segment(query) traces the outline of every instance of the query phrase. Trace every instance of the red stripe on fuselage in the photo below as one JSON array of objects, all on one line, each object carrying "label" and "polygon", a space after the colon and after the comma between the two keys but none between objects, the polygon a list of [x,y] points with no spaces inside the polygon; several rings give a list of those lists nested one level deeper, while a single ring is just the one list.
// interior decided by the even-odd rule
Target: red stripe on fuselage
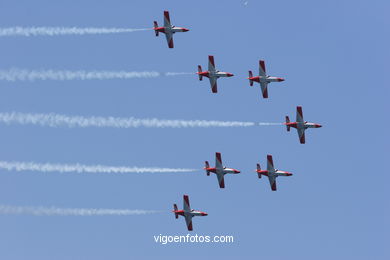
[{"label": "red stripe on fuselage", "polygon": [[266,170],[261,170],[259,171],[255,171],[258,173],[265,176],[268,176],[268,171]]},{"label": "red stripe on fuselage", "polygon": [[250,78],[247,78],[251,80],[259,83],[260,81],[260,77],[258,76],[254,76],[256,77],[248,77]]}]

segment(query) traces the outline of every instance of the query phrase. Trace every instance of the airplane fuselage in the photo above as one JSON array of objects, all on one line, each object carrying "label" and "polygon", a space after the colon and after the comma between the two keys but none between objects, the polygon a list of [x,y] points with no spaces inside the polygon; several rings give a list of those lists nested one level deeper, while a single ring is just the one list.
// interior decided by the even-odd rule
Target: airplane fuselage
[{"label": "airplane fuselage", "polygon": [[214,78],[227,77],[231,77],[234,75],[231,73],[218,71],[214,72],[208,71],[205,71],[201,72],[197,72],[197,74],[208,78]]},{"label": "airplane fuselage", "polygon": [[284,171],[278,170],[273,171],[263,170],[256,170],[257,173],[268,177],[272,176],[276,177],[281,176],[292,176],[292,173]]},{"label": "airplane fuselage", "polygon": [[173,210],[174,213],[178,215],[184,216],[188,216],[192,217],[197,216],[207,216],[208,214],[204,212],[195,210],[187,211],[189,212],[182,210]]},{"label": "airplane fuselage", "polygon": [[236,174],[240,173],[240,171],[232,168],[228,168],[224,167],[222,171],[220,171],[216,168],[215,167],[211,167],[209,168],[205,168],[205,170],[209,172],[218,173],[222,172],[224,174]]},{"label": "airplane fuselage", "polygon": [[309,128],[318,128],[323,127],[320,124],[308,122],[289,122],[291,123],[286,123],[287,126],[292,127],[298,129],[303,129],[305,130]]},{"label": "airplane fuselage", "polygon": [[177,32],[186,32],[190,30],[182,27],[171,26],[173,27],[158,27],[154,28],[154,30],[159,32],[164,33],[173,34]]},{"label": "airplane fuselage", "polygon": [[251,77],[247,78],[255,82],[262,83],[279,82],[281,82],[285,80],[285,79],[278,77],[264,76],[266,77],[262,76],[257,76],[253,77]]}]

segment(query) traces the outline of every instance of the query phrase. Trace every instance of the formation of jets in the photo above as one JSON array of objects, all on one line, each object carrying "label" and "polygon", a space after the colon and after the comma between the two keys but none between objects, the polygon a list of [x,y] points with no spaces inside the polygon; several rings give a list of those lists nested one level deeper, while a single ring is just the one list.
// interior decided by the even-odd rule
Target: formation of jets
[{"label": "formation of jets", "polygon": [[[268,84],[274,82],[282,82],[286,80],[284,78],[267,75],[266,71],[265,60],[259,60],[259,71],[258,76],[254,76],[250,70],[248,80],[251,87],[256,82],[260,84],[262,95],[265,99],[269,97],[268,92]],[[198,71],[196,72],[201,82],[204,76],[209,79],[212,93],[218,93],[217,80],[221,77],[230,77],[234,76],[232,73],[219,71],[216,68],[213,55],[208,55],[208,67],[207,71],[203,71],[201,65],[198,65]],[[218,183],[220,188],[225,188],[225,180],[224,178],[226,174],[239,174],[240,171],[232,168],[224,167],[222,163],[221,153],[217,152],[216,154],[215,167],[210,167],[209,162],[205,160],[205,165],[204,169],[208,177],[213,172],[217,177]],[[287,132],[292,127],[297,129],[299,139],[301,144],[305,144],[305,130],[309,128],[318,128],[322,127],[320,124],[304,121],[301,106],[297,106],[296,118],[296,122],[290,122],[288,115],[284,124],[287,128]],[[267,155],[267,169],[263,171],[258,163],[255,171],[259,178],[266,176],[268,178],[272,191],[277,191],[276,178],[280,176],[292,176],[292,173],[286,171],[282,171],[274,168],[272,155]],[[168,11],[164,11],[164,26],[159,27],[157,22],[154,20],[154,27],[155,35],[159,37],[159,33],[165,33],[169,49],[174,47],[173,38],[173,34],[180,32],[186,32],[190,30],[182,27],[171,26],[171,23]],[[179,215],[184,217],[189,231],[193,231],[192,218],[196,216],[207,216],[208,214],[204,212],[191,209],[188,195],[183,195],[183,209],[180,211],[175,203],[173,212],[177,220]]]},{"label": "formation of jets", "polygon": [[[201,65],[198,65],[198,71],[196,74],[199,76],[199,80],[202,81],[203,77],[209,78],[212,93],[217,93],[217,79],[221,77],[230,77],[234,76],[232,73],[216,70],[213,56],[209,54],[208,61],[208,71],[202,71]],[[250,86],[253,86],[253,82],[256,82],[260,84],[263,98],[268,98],[268,84],[272,82],[281,82],[285,80],[284,78],[270,76],[266,74],[265,64],[265,60],[259,60],[259,75],[254,77],[252,71],[249,71],[249,76]],[[173,38],[173,34],[177,32],[186,32],[190,30],[183,27],[179,27],[171,25],[169,13],[168,11],[164,11],[164,26],[159,27],[157,21],[154,21],[154,26],[153,28],[157,37],[161,33],[165,34],[169,49],[170,48],[174,48]]]}]

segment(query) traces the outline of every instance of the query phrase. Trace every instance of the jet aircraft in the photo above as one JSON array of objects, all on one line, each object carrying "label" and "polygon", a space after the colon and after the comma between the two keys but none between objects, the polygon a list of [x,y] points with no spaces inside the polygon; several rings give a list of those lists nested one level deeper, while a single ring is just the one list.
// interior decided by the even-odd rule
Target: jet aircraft
[{"label": "jet aircraft", "polygon": [[288,116],[286,116],[286,122],[285,124],[287,128],[287,131],[290,131],[290,127],[296,128],[297,130],[300,141],[301,144],[305,144],[305,130],[309,128],[319,128],[323,126],[321,125],[316,123],[312,123],[305,121],[304,122],[302,108],[301,106],[297,106],[296,111],[296,122],[290,122],[290,120]]},{"label": "jet aircraft", "polygon": [[155,20],[154,23],[154,27],[155,35],[159,37],[159,33],[164,33],[166,37],[166,38],[169,48],[174,48],[173,38],[173,34],[174,34],[177,32],[186,32],[190,30],[185,28],[171,25],[169,14],[169,12],[168,11],[164,11],[164,26],[160,27],[159,27],[157,22]]},{"label": "jet aircraft", "polygon": [[207,216],[208,214],[204,212],[195,210],[190,208],[189,197],[188,195],[184,195],[183,198],[183,210],[178,210],[177,204],[174,204],[174,210],[172,211],[175,215],[176,220],[179,216],[184,216],[186,223],[188,231],[192,231],[193,229],[192,222],[192,218],[195,216]]},{"label": "jet aircraft", "polygon": [[258,178],[261,178],[262,176],[263,175],[268,177],[272,191],[276,191],[277,189],[276,182],[276,178],[279,176],[292,176],[292,173],[275,169],[274,167],[272,155],[267,155],[267,170],[261,170],[260,165],[261,164],[257,164],[257,168],[256,171],[258,175]]},{"label": "jet aircraft", "polygon": [[285,80],[284,78],[270,76],[266,74],[265,61],[260,59],[259,64],[259,76],[253,76],[253,75],[252,71],[249,71],[249,77],[248,77],[250,84],[250,86],[253,86],[253,82],[257,82],[260,84],[262,92],[263,98],[268,98],[268,90],[267,88],[269,83],[274,82],[281,82]]},{"label": "jet aircraft", "polygon": [[224,72],[217,70],[216,70],[213,56],[209,55],[208,58],[208,70],[206,71],[202,71],[202,69],[201,65],[198,65],[198,71],[197,73],[199,77],[199,80],[202,81],[203,77],[205,77],[209,78],[212,93],[217,93],[217,79],[221,77],[232,77],[233,75],[232,73]]},{"label": "jet aircraft", "polygon": [[204,168],[206,171],[207,176],[210,176],[210,172],[212,172],[216,174],[220,188],[225,188],[224,179],[224,175],[227,174],[236,174],[240,173],[240,171],[232,168],[228,168],[223,166],[222,164],[221,153],[217,152],[216,155],[216,161],[215,166],[214,168],[210,167],[209,162],[207,161],[205,161],[205,166]]}]

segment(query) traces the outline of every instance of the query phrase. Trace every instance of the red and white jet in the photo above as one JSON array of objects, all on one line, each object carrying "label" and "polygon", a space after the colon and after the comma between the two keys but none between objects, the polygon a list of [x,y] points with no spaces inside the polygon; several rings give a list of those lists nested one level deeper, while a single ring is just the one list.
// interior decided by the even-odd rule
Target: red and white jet
[{"label": "red and white jet", "polygon": [[222,163],[221,154],[222,153],[216,152],[216,160],[215,167],[213,168],[209,166],[209,162],[207,161],[205,161],[205,165],[204,169],[206,170],[207,176],[210,176],[210,172],[216,173],[218,181],[220,189],[221,188],[225,188],[224,179],[224,175],[227,174],[236,174],[240,173],[240,171],[232,168],[223,167]]},{"label": "red and white jet", "polygon": [[272,155],[267,155],[267,170],[261,170],[260,165],[261,164],[257,164],[257,168],[256,172],[257,172],[259,178],[263,177],[261,176],[263,175],[268,177],[271,187],[272,191],[276,191],[277,189],[276,182],[276,178],[279,176],[292,176],[292,173],[284,171],[281,171],[274,168],[273,160]]},{"label": "red and white jet", "polygon": [[155,35],[159,37],[159,33],[164,33],[166,37],[166,38],[169,48],[173,48],[174,47],[173,38],[173,34],[177,32],[186,32],[190,30],[182,27],[180,27],[172,26],[170,20],[169,13],[168,11],[164,11],[164,25],[163,27],[159,27],[157,22],[155,20],[154,23],[154,27]]},{"label": "red and white jet", "polygon": [[189,232],[193,230],[192,222],[192,218],[195,216],[207,216],[208,214],[204,212],[191,209],[190,206],[189,199],[188,195],[184,195],[183,198],[183,210],[178,210],[177,204],[174,204],[174,210],[172,211],[175,215],[176,220],[177,219],[179,215],[184,216],[187,226]]},{"label": "red and white jet", "polygon": [[259,76],[255,76],[254,78],[252,71],[249,71],[249,77],[248,77],[250,84],[250,86],[253,86],[253,82],[257,82],[260,84],[262,92],[263,98],[268,98],[268,92],[267,87],[269,83],[274,82],[281,82],[285,80],[284,78],[277,77],[273,77],[266,74],[266,71],[265,64],[264,60],[260,60],[259,63]]},{"label": "red and white jet", "polygon": [[198,71],[197,73],[199,77],[199,80],[202,81],[202,78],[205,77],[209,78],[210,84],[212,91],[212,93],[217,93],[217,79],[221,77],[232,77],[233,75],[232,73],[224,72],[222,72],[218,70],[216,70],[213,56],[209,55],[208,58],[208,71],[202,71],[202,69],[201,65],[198,65]]},{"label": "red and white jet", "polygon": [[304,122],[302,108],[301,106],[297,106],[296,111],[296,122],[290,122],[290,120],[288,116],[286,116],[286,122],[285,124],[287,128],[287,131],[290,131],[290,127],[296,128],[297,130],[301,145],[305,143],[305,130],[309,128],[319,128],[323,126],[321,125],[316,123],[312,123],[305,121]]}]

